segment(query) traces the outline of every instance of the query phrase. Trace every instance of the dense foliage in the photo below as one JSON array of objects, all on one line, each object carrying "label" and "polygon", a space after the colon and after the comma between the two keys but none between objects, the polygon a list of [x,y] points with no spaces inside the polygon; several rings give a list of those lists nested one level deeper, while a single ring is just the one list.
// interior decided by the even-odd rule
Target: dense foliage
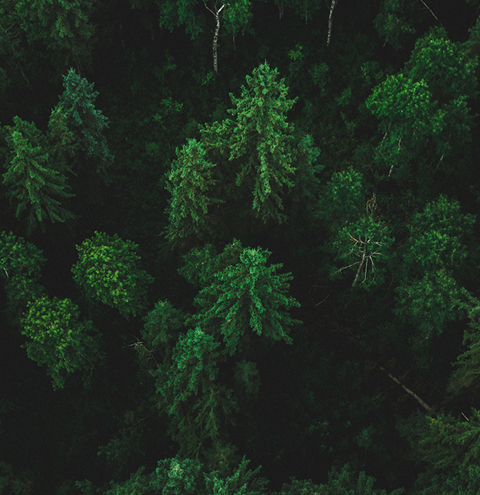
[{"label": "dense foliage", "polygon": [[169,495],[384,495],[477,494],[480,490],[480,338],[479,121],[480,0],[325,0],[231,0],[0,0],[0,256],[2,349],[0,353],[0,494]]}]

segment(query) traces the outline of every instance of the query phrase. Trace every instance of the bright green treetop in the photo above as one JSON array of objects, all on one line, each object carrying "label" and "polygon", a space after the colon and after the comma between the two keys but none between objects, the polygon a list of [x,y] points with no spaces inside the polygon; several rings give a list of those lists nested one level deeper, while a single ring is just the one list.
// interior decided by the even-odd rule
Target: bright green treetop
[{"label": "bright green treetop", "polygon": [[63,299],[42,297],[31,301],[22,320],[22,334],[30,338],[29,342],[24,345],[29,357],[40,365],[47,365],[48,373],[52,378],[54,389],[64,387],[66,375],[80,369],[90,372],[93,365],[102,355],[99,349],[99,341],[100,337],[89,320],[81,322],[79,308],[70,299]]},{"label": "bright green treetop", "polygon": [[[230,160],[238,159],[240,166],[236,181],[237,186],[245,184],[253,195],[253,210],[255,215],[265,222],[271,217],[280,223],[285,220],[282,197],[286,189],[293,188],[295,170],[292,143],[293,125],[288,123],[286,119],[287,113],[293,106],[296,100],[287,99],[288,90],[284,80],[277,81],[278,71],[269,67],[267,62],[254,69],[252,76],[246,76],[247,86],[242,86],[242,92],[239,98],[230,95],[235,108],[229,110],[235,120],[229,138]],[[227,119],[225,126],[231,125]]]},{"label": "bright green treetop", "polygon": [[125,241],[119,238],[116,234],[112,237],[104,233],[96,233],[92,238],[84,241],[77,249],[79,256],[79,260],[72,268],[75,281],[82,286],[88,296],[112,307],[116,308],[124,315],[130,313],[134,315],[146,308],[147,287],[153,281],[152,277],[138,267],[139,257],[136,253],[137,245],[129,240]]},{"label": "bright green treetop", "polygon": [[3,183],[9,188],[8,197],[17,204],[16,215],[19,219],[24,210],[28,211],[27,219],[29,232],[33,231],[36,227],[38,222],[42,222],[47,218],[53,222],[58,221],[63,222],[70,218],[75,218],[74,214],[62,207],[60,202],[57,198],[68,198],[74,196],[69,191],[65,176],[59,172],[49,153],[47,141],[40,131],[36,128],[35,124],[24,121],[17,116],[14,120],[14,127],[7,127],[10,133],[7,137],[7,141],[11,150],[10,159],[6,165],[7,170],[3,175]]}]

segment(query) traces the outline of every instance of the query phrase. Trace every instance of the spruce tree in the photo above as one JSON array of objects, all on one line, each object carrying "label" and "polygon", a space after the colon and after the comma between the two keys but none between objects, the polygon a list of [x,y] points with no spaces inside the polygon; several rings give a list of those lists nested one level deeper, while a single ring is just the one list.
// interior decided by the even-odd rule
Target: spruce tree
[{"label": "spruce tree", "polygon": [[[67,129],[73,134],[75,141],[84,158],[94,161],[96,172],[105,175],[114,158],[110,152],[103,131],[108,125],[108,120],[101,111],[95,108],[95,100],[99,93],[93,90],[94,84],[79,76],[74,69],[70,69],[64,77],[64,90],[57,105],[53,110],[51,119],[56,120],[62,119]],[[78,172],[78,164],[74,169]]]},{"label": "spruce tree", "polygon": [[283,264],[268,265],[267,260],[271,253],[260,248],[243,248],[236,239],[232,244],[226,247],[223,254],[228,256],[230,251],[235,250],[238,256],[224,268],[217,269],[219,260],[213,261],[211,265],[213,269],[209,284],[194,298],[199,311],[191,317],[191,321],[209,331],[222,334],[228,353],[232,355],[246,343],[251,343],[250,330],[258,334],[276,340],[283,340],[288,343],[293,343],[288,331],[300,321],[290,317],[289,308],[301,306],[296,299],[288,295],[289,282],[293,277],[289,274],[276,274]]},{"label": "spruce tree", "polygon": [[197,242],[203,238],[206,233],[213,233],[212,225],[207,222],[209,206],[224,202],[214,197],[212,190],[217,182],[212,176],[216,165],[205,159],[206,152],[201,143],[191,138],[182,149],[177,151],[177,158],[172,164],[166,187],[171,194],[170,205],[168,210],[169,218],[169,223],[166,234],[167,239],[174,244],[181,242]]},{"label": "spruce tree", "polygon": [[16,218],[21,218],[23,212],[27,210],[28,233],[31,233],[37,226],[39,222],[44,229],[43,223],[45,219],[62,222],[68,219],[75,218],[74,214],[62,207],[58,198],[69,198],[74,196],[69,190],[65,177],[58,169],[49,154],[48,144],[45,138],[33,123],[29,123],[16,116],[12,127],[7,127],[9,134],[7,141],[11,150],[10,159],[6,164],[7,171],[3,175],[3,182],[8,188],[8,196],[10,200],[16,203]]}]

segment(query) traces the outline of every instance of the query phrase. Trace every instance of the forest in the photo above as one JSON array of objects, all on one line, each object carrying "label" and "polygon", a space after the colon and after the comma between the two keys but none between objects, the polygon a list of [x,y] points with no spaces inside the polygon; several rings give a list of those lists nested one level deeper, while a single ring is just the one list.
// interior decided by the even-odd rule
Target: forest
[{"label": "forest", "polygon": [[0,0],[0,334],[0,495],[475,495],[480,493],[480,159],[479,114],[480,0]]}]

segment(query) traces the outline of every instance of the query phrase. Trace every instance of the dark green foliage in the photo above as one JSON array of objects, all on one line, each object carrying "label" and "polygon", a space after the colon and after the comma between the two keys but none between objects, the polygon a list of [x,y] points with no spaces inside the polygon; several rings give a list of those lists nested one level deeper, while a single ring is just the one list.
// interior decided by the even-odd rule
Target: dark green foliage
[{"label": "dark green foliage", "polygon": [[62,68],[68,63],[72,62],[81,66],[82,62],[90,63],[90,39],[96,30],[88,18],[93,13],[94,0],[85,0],[73,2],[69,0],[59,0],[54,2],[42,0],[32,0],[34,1],[16,3],[16,13],[21,19],[20,23],[30,44],[40,39],[46,47],[63,55]]},{"label": "dark green foliage", "polygon": [[421,213],[416,214],[409,226],[410,236],[404,248],[404,262],[400,268],[401,283],[397,289],[399,297],[395,312],[403,319],[415,325],[418,329],[422,339],[428,338],[433,334],[442,332],[446,323],[460,317],[454,301],[459,295],[459,285],[457,281],[461,282],[466,274],[468,253],[468,243],[475,220],[474,215],[461,213],[458,201],[441,196],[438,200],[427,204]]},{"label": "dark green foliage", "polygon": [[116,308],[124,315],[131,313],[135,315],[146,308],[146,295],[148,285],[153,282],[153,278],[137,266],[141,258],[136,254],[137,245],[130,240],[124,241],[115,234],[113,237],[103,233],[96,232],[92,239],[85,240],[77,249],[79,256],[79,260],[72,268],[75,281],[82,287],[88,297],[98,300],[112,307]]},{"label": "dark green foliage", "polygon": [[100,349],[100,338],[91,321],[80,321],[80,313],[78,307],[69,299],[60,300],[56,297],[52,300],[47,297],[41,297],[30,302],[21,323],[21,333],[31,339],[25,345],[28,356],[40,365],[46,365],[48,374],[52,377],[54,389],[63,388],[68,374],[80,369],[87,373],[92,371],[94,363],[102,357]]},{"label": "dark green foliage", "polygon": [[[403,0],[383,0],[382,8],[375,20],[375,26],[381,38],[398,50],[403,48],[406,42],[411,39],[416,30],[411,23],[412,18],[408,19],[412,14],[412,10],[413,2],[406,2]],[[413,13],[419,15],[416,11]],[[414,20],[416,16],[412,16]]]},{"label": "dark green foliage", "polygon": [[165,347],[172,340],[177,338],[179,329],[184,328],[186,316],[183,312],[173,307],[169,300],[158,301],[155,305],[154,309],[149,312],[144,318],[145,323],[142,332],[142,336],[145,340],[145,342],[154,352],[158,351],[162,352]]},{"label": "dark green foliage", "polygon": [[[283,79],[278,81],[278,71],[265,63],[254,69],[252,76],[247,76],[247,85],[242,87],[241,97],[237,98],[230,94],[234,107],[228,111],[234,117],[200,127],[201,141],[191,140],[177,154],[178,158],[173,163],[166,187],[171,195],[167,236],[172,241],[183,239],[189,240],[188,246],[210,239],[218,234],[230,237],[232,216],[237,217],[244,230],[252,223],[245,219],[251,216],[265,224],[273,222],[280,224],[286,221],[289,216],[303,210],[310,211],[315,208],[319,184],[317,174],[322,168],[316,163],[320,152],[314,145],[311,135],[295,137],[293,124],[287,122],[287,115],[296,101],[287,98],[288,89]],[[284,212],[288,197],[292,203],[290,212]]]},{"label": "dark green foliage", "polygon": [[[93,90],[93,84],[80,76],[71,68],[65,76],[63,85],[65,89],[52,113],[52,124],[61,119],[66,127],[73,135],[74,139],[83,155],[88,160],[94,160],[96,171],[104,173],[112,163],[114,158],[110,152],[103,132],[108,125],[108,120],[101,111],[95,108],[95,101],[99,93]],[[78,170],[80,163],[73,168]]]},{"label": "dark green foliage", "polygon": [[0,237],[0,267],[1,271],[0,275],[4,281],[6,293],[11,303],[20,304],[25,308],[27,303],[43,295],[45,291],[43,287],[38,283],[42,266],[46,261],[42,254],[33,244],[27,242],[22,238],[16,236],[12,233],[1,232]]},{"label": "dark green foliage", "polygon": [[376,221],[372,216],[365,216],[358,221],[351,223],[340,230],[335,239],[333,245],[337,253],[334,261],[342,263],[340,267],[332,270],[332,276],[337,277],[347,270],[354,273],[352,287],[361,286],[367,288],[384,283],[385,264],[390,256],[389,250],[395,240],[389,234],[388,227],[380,221]]},{"label": "dark green foliage", "polygon": [[241,387],[245,390],[246,394],[250,396],[254,396],[258,394],[260,387],[260,379],[258,370],[256,368],[256,362],[248,362],[243,360],[236,363],[235,370],[235,379]]},{"label": "dark green foliage", "polygon": [[435,171],[439,167],[450,173],[457,166],[458,154],[465,154],[465,148],[471,141],[472,116],[467,105],[467,99],[475,97],[477,85],[475,70],[478,62],[461,46],[450,41],[443,30],[435,29],[418,40],[404,71],[387,77],[386,81],[376,87],[366,103],[367,107],[380,119],[383,138],[377,149],[377,162],[385,167],[389,175],[404,180],[413,180],[419,184],[430,185]]},{"label": "dark green foliage", "polygon": [[[480,198],[478,119],[479,36],[478,1],[389,0],[358,2],[304,0],[234,1],[111,0],[1,0],[0,13],[0,156],[5,180],[1,185],[0,271],[6,290],[0,292],[0,329],[2,333],[0,413],[0,493],[73,494],[75,480],[87,478],[76,490],[85,494],[254,495],[283,494],[380,494],[393,493],[465,495],[479,492],[478,426],[479,326],[479,230],[474,221]],[[395,429],[396,419],[408,418],[415,407],[423,412],[405,425],[405,439]],[[26,231],[29,214],[32,245],[13,234]],[[272,485],[257,477],[260,463]],[[220,70],[212,70],[212,50]],[[66,224],[70,212],[82,215]]]},{"label": "dark green foliage", "polygon": [[364,214],[365,210],[365,206],[363,186],[363,178],[360,173],[350,168],[333,174],[331,180],[321,189],[321,193],[319,209],[319,214],[328,226],[332,232],[336,232],[347,224],[358,221]]},{"label": "dark green foliage", "polygon": [[45,138],[33,123],[26,122],[15,116],[13,127],[7,127],[10,134],[7,139],[11,152],[10,159],[7,164],[7,170],[3,175],[3,182],[9,189],[8,195],[11,201],[16,202],[16,215],[19,219],[24,211],[28,211],[27,219],[29,232],[33,231],[37,226],[47,218],[53,222],[58,221],[63,222],[68,219],[75,218],[74,214],[62,207],[60,202],[57,198],[69,198],[73,196],[69,191],[65,176],[59,172],[49,153],[48,145]]},{"label": "dark green foliage", "polygon": [[480,375],[480,325],[478,320],[480,312],[480,307],[478,299],[474,297],[462,287],[457,302],[459,308],[465,311],[469,319],[468,325],[464,332],[463,345],[469,347],[462,354],[458,355],[457,360],[452,364],[455,369],[451,376],[447,386],[447,392],[453,396],[461,394],[465,388],[478,386],[478,379]]},{"label": "dark green foliage", "polygon": [[413,415],[407,420],[400,422],[398,427],[401,433],[406,436],[412,450],[413,459],[417,462],[426,463],[427,470],[418,477],[415,487],[415,493],[426,495],[437,493],[458,494],[464,494],[477,493],[479,485],[478,468],[480,449],[480,430],[479,426],[480,414],[476,409],[472,409],[470,417],[463,415],[459,420],[451,414],[440,413],[434,417],[417,414]]},{"label": "dark green foliage", "polygon": [[[278,495],[354,495],[388,495],[386,490],[373,488],[376,479],[366,475],[363,471],[356,475],[350,465],[346,464],[340,471],[334,468],[329,472],[328,479],[328,483],[321,485],[316,485],[310,480],[304,480],[300,481],[293,478],[290,484],[284,484],[282,490]],[[389,495],[401,495],[404,491],[403,487],[389,492]]]},{"label": "dark green foliage", "polygon": [[205,160],[206,152],[201,144],[194,139],[190,139],[187,145],[183,146],[182,150],[177,150],[177,160],[173,161],[166,188],[172,196],[169,202],[169,223],[166,238],[174,243],[184,239],[195,241],[202,239],[204,230],[207,229],[207,215],[209,205],[225,202],[217,198],[210,196],[210,190],[216,181],[212,176],[212,170],[216,165]]},{"label": "dark green foliage", "polygon": [[212,336],[204,332],[199,326],[180,335],[170,359],[164,361],[155,372],[158,405],[171,416],[169,433],[175,441],[179,442],[182,455],[198,458],[202,450],[210,446],[219,447],[225,442],[224,426],[226,422],[233,422],[232,412],[237,409],[236,402],[231,390],[215,382],[218,372],[217,362],[220,354],[217,348],[221,345]]},{"label": "dark green foliage", "polygon": [[137,495],[261,495],[266,493],[265,486],[268,481],[258,476],[261,466],[252,471],[247,469],[249,462],[245,456],[232,467],[225,462],[221,462],[218,469],[207,471],[199,461],[178,456],[174,458],[158,461],[157,468],[148,474],[143,466],[126,481],[121,483],[111,483],[110,489],[104,490],[95,490],[92,483],[88,481],[77,482],[77,486],[84,495],[92,495],[97,492],[106,495],[129,495],[133,493]]}]

